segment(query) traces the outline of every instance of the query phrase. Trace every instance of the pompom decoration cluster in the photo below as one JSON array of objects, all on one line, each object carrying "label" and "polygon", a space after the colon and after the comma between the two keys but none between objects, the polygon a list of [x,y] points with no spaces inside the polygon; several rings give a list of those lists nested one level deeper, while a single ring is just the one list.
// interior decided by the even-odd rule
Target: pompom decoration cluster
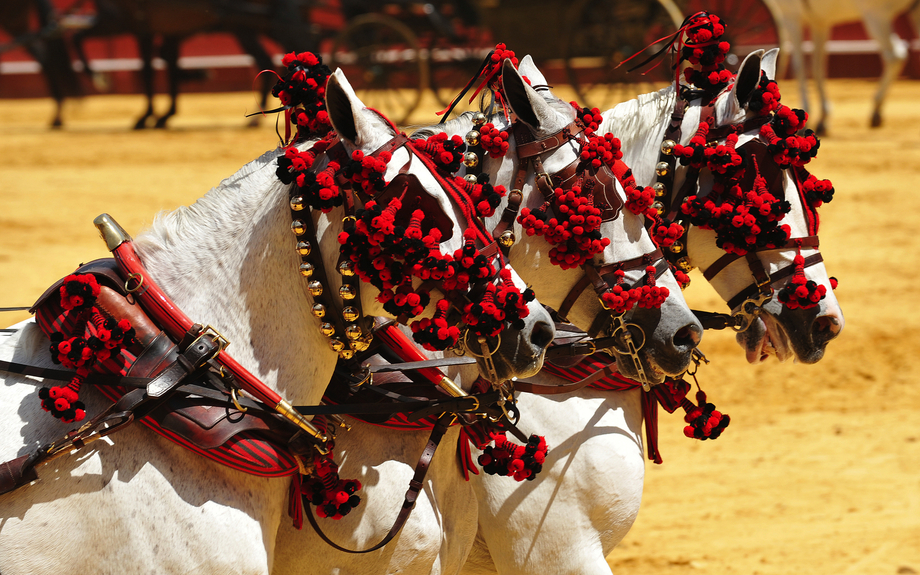
[{"label": "pompom decoration cluster", "polygon": [[717,15],[699,13],[690,17],[687,24],[682,28],[684,34],[681,38],[680,61],[689,62],[692,66],[684,69],[683,74],[686,82],[702,90],[711,99],[723,89],[734,76],[722,65],[730,48],[729,42],[720,39],[725,32],[725,25]]},{"label": "pompom decoration cluster", "polygon": [[[304,504],[313,504],[316,508],[316,514],[321,517],[337,520],[347,515],[360,504],[361,498],[355,493],[363,487],[358,479],[342,479],[339,475],[338,466],[333,459],[334,442],[328,441],[326,447],[326,454],[315,453],[313,460],[313,473],[304,479],[301,489],[301,494]],[[313,421],[325,431],[326,423],[321,415]]]},{"label": "pompom decoration cluster", "polygon": [[684,429],[684,433],[687,437],[701,440],[714,439],[718,438],[730,423],[730,417],[716,410],[714,404],[707,402],[706,393],[700,390],[696,393],[697,406],[685,398],[681,403],[686,413],[684,420],[688,424]]},{"label": "pompom decoration cluster", "polygon": [[95,304],[101,289],[93,274],[73,274],[66,277],[59,289],[61,307],[65,313],[77,314],[70,334],[59,332],[52,333],[50,350],[53,362],[75,371],[75,375],[67,385],[39,389],[43,409],[64,422],[81,421],[85,416],[85,406],[79,399],[80,388],[93,368],[107,361],[127,346],[133,344],[135,332],[128,320],[124,319],[117,321],[104,315]]},{"label": "pompom decoration cluster", "polygon": [[537,209],[522,208],[518,220],[528,235],[543,236],[553,247],[549,254],[551,263],[565,269],[578,268],[595,255],[602,252],[610,243],[610,239],[602,236],[599,229],[602,222],[600,209],[594,206],[589,196],[582,195],[580,186],[567,190],[556,188],[552,199],[547,201]]},{"label": "pompom decoration cluster", "polygon": [[282,65],[286,67],[287,73],[280,78],[272,90],[272,94],[280,100],[290,125],[294,125],[297,130],[296,141],[302,141],[313,135],[323,135],[332,127],[325,106],[325,96],[326,82],[332,71],[323,63],[321,57],[310,52],[289,53],[282,57]]},{"label": "pompom decoration cluster", "polygon": [[547,454],[547,446],[544,438],[537,435],[531,435],[526,445],[518,445],[507,438],[505,432],[490,434],[494,444],[486,446],[478,459],[478,463],[487,474],[513,477],[516,481],[533,480],[541,470]]}]

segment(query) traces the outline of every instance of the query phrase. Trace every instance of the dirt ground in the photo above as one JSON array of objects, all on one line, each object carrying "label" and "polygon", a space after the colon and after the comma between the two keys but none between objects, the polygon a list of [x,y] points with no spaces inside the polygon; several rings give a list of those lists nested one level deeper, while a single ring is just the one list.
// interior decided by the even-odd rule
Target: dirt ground
[{"label": "dirt ground", "polygon": [[[867,128],[873,82],[836,80],[829,89],[835,105],[830,137],[826,137],[811,172],[835,182],[836,199],[822,208],[821,247],[830,272],[841,280],[837,293],[847,319],[846,329],[817,366],[775,363],[749,367],[730,334],[707,332],[702,348],[713,362],[700,371],[700,382],[718,407],[732,416],[732,424],[717,442],[698,442],[683,438],[679,416],[663,416],[660,427],[664,465],[648,464],[644,503],[634,528],[608,561],[618,575],[695,573],[840,575],[845,574],[920,574],[920,385],[912,379],[917,366],[920,284],[915,286],[920,216],[920,82],[899,82],[891,90],[884,129]],[[145,228],[157,212],[191,202],[277,142],[272,120],[257,129],[243,129],[243,114],[257,109],[251,93],[185,96],[169,131],[134,132],[128,128],[144,105],[140,97],[93,97],[67,106],[67,128],[55,132],[46,128],[53,109],[50,100],[0,100],[0,306],[30,305],[46,286],[81,263],[107,254],[91,223],[96,215],[108,211],[132,234]],[[724,309],[699,274],[686,296],[699,309]],[[28,315],[5,313],[0,322],[9,325]],[[433,103],[416,120],[432,122]],[[790,97],[795,88],[787,81],[785,91]]]}]

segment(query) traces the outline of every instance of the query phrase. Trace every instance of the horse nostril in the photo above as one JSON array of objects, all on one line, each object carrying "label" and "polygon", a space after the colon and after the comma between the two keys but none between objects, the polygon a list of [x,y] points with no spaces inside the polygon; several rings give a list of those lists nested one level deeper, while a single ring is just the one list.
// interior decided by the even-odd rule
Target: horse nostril
[{"label": "horse nostril", "polygon": [[546,348],[553,340],[555,336],[555,328],[550,324],[539,320],[533,327],[530,339],[533,345],[540,348]]},{"label": "horse nostril", "polygon": [[840,332],[842,327],[840,321],[832,315],[818,316],[814,321],[812,329],[815,337],[826,341],[835,338]]},{"label": "horse nostril", "polygon": [[688,324],[677,331],[674,336],[673,341],[676,348],[689,350],[698,346],[701,340],[702,335],[702,331],[699,325],[695,324]]}]

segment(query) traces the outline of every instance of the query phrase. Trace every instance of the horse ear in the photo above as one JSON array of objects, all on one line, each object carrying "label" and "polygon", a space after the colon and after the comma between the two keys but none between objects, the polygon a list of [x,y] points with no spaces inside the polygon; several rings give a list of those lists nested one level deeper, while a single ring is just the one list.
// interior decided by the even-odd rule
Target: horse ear
[{"label": "horse ear", "polygon": [[540,129],[541,119],[549,117],[552,111],[546,101],[535,92],[523,79],[520,73],[508,59],[503,62],[502,77],[502,84],[507,102],[513,113],[523,122],[536,131]]},{"label": "horse ear", "polygon": [[330,121],[336,133],[344,140],[359,148],[364,140],[363,135],[368,133],[370,126],[361,112],[366,107],[357,96],[341,69],[337,69],[328,81],[326,91],[326,106]]},{"label": "horse ear", "polygon": [[761,60],[761,69],[766,75],[767,79],[775,80],[776,68],[780,50],[779,48],[773,48],[767,51],[766,51]]},{"label": "horse ear", "polygon": [[529,80],[531,86],[543,86],[547,85],[546,79],[534,63],[532,57],[528,54],[521,59],[518,66],[518,70],[521,75]]},{"label": "horse ear", "polygon": [[736,80],[732,90],[732,94],[736,103],[738,104],[739,109],[744,108],[750,99],[760,80],[761,72],[761,63],[763,50],[758,50],[749,54],[742,63],[737,74]]}]

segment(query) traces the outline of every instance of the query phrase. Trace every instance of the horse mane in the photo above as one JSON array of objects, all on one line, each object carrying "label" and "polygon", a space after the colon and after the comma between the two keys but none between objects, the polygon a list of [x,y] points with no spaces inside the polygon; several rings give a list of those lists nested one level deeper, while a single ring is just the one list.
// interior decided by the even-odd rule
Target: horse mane
[{"label": "horse mane", "polygon": [[[210,244],[225,238],[230,230],[235,230],[252,220],[252,211],[265,203],[267,194],[252,193],[254,184],[247,181],[268,169],[274,178],[275,161],[281,150],[275,149],[267,152],[242,167],[234,174],[224,180],[190,205],[158,213],[150,227],[136,238],[135,244],[140,255],[155,252],[176,244],[180,238],[189,238],[194,242]],[[274,181],[269,185],[284,187],[280,181]]]}]

